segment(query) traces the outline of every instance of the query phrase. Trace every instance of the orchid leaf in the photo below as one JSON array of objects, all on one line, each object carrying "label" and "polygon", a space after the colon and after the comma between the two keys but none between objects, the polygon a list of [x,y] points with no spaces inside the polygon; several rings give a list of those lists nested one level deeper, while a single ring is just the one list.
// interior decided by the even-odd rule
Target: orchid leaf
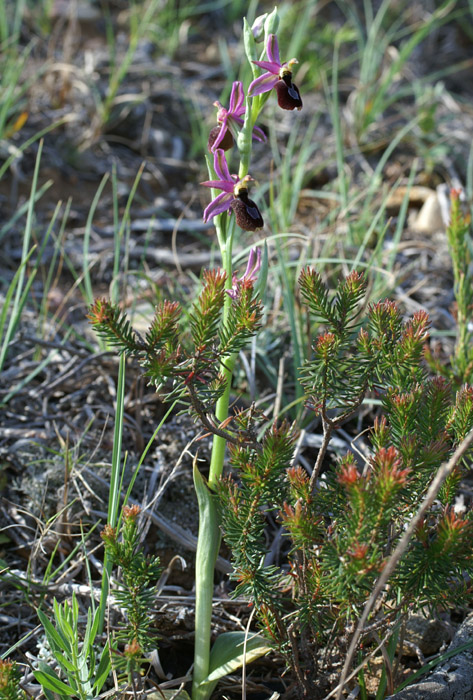
[{"label": "orchid leaf", "polygon": [[217,638],[211,650],[210,659],[209,675],[202,683],[202,685],[211,684],[212,690],[220,678],[230,674],[241,668],[245,660],[245,655],[247,664],[268,653],[272,648],[266,639],[259,635],[253,634],[246,635],[244,631],[234,631],[221,634]]}]

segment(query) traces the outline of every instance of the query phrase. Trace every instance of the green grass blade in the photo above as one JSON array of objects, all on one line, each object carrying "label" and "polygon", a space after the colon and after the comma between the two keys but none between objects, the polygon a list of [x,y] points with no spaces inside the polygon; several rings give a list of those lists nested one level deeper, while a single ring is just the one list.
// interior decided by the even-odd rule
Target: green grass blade
[{"label": "green grass blade", "polygon": [[[33,246],[24,260],[22,260],[11,282],[7,291],[0,316],[0,338],[2,338],[4,334],[4,330],[11,302],[16,289],[18,289],[18,282],[22,273],[23,269],[27,264],[36,247]],[[14,333],[9,331],[5,337],[0,354],[0,371],[2,368],[8,345],[8,337]],[[10,322],[13,323],[13,322],[10,318]],[[20,299],[20,305],[21,303],[21,297]]]},{"label": "green grass blade", "polygon": [[125,252],[125,256],[122,255],[122,242],[124,235],[126,229],[129,237],[130,209],[136,193],[137,188],[144,170],[145,165],[144,161],[140,167],[134,181],[129,195],[127,201],[119,230],[116,233],[114,241],[114,251],[113,278],[110,293],[110,298],[113,303],[118,303],[120,298],[120,292],[118,282],[120,265],[123,264],[123,271],[125,278],[128,266],[128,254],[129,246],[126,241],[124,248]]},{"label": "green grass blade", "polygon": [[83,279],[85,294],[85,301],[89,306],[93,303],[94,297],[90,272],[91,266],[89,263],[89,257],[90,237],[92,226],[92,221],[102,193],[109,177],[107,172],[103,177],[96,192],[91,205],[86,222],[83,244]]},{"label": "green grass blade", "polygon": [[[0,371],[2,370],[6,357],[8,347],[13,337],[19,322],[22,308],[26,300],[23,287],[25,279],[26,269],[26,264],[21,264],[20,270],[16,283],[10,319],[5,335],[0,355]],[[33,176],[29,203],[22,246],[22,261],[26,261],[29,256],[30,243],[32,234],[34,205],[35,201],[35,194],[37,190],[39,170],[43,142],[41,141],[38,149]],[[32,280],[30,279],[30,285]]]}]

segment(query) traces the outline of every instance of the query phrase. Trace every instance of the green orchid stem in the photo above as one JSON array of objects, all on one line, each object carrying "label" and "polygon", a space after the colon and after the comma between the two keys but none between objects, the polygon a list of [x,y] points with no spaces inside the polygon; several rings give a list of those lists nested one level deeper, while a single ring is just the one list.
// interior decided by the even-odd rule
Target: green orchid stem
[{"label": "green orchid stem", "polygon": [[238,175],[241,181],[247,174],[248,175],[252,152],[252,140],[253,128],[261,110],[261,100],[258,95],[254,98],[246,98],[246,107],[244,123],[238,138],[238,146],[240,157],[240,165]]},{"label": "green orchid stem", "polygon": [[[226,445],[226,441],[223,437],[215,435],[213,440],[211,462],[209,476],[209,487],[214,490],[222,475]],[[223,422],[229,415],[229,402],[231,386],[231,382],[236,359],[236,353],[226,359],[223,373],[226,379],[226,386],[225,391],[219,400],[216,407],[216,416],[219,422]]]},{"label": "green orchid stem", "polygon": [[[194,477],[199,507],[199,529],[196,558],[195,575],[195,591],[196,597],[194,663],[192,694],[192,700],[207,700],[213,687],[203,683],[209,674],[210,662],[211,625],[215,564],[220,544],[220,530],[216,506],[212,492],[221,478],[224,463],[226,440],[220,436],[214,436],[208,485],[204,484],[201,475],[194,473]],[[232,285],[232,251],[234,218],[230,220],[227,213],[215,217],[215,224],[222,260],[222,266],[226,273],[226,286],[229,290]],[[216,417],[220,423],[228,417],[229,403],[231,384],[236,355],[231,355],[225,359],[223,372],[226,384],[224,393],[216,404]],[[226,321],[232,300],[230,296],[226,295],[223,313],[223,324]]]},{"label": "green orchid stem", "polygon": [[[226,274],[226,289],[232,289],[232,257],[233,235],[233,226],[234,220],[228,221],[228,216],[225,214],[218,218],[225,218],[225,230],[226,236],[222,236],[219,230],[221,222],[217,222],[217,233],[220,245],[222,260],[222,265]],[[221,423],[228,417],[230,392],[234,366],[236,359],[236,355],[234,354],[224,358],[222,371],[225,378],[225,389],[224,393],[218,401],[216,405],[216,418]],[[214,436],[212,448],[212,452],[209,476],[209,487],[214,490],[222,474],[225,454],[226,440],[220,436]],[[232,300],[230,296],[226,295],[224,304],[223,315],[223,325],[227,321],[229,310],[231,306]]]},{"label": "green orchid stem", "polygon": [[[214,570],[220,544],[220,531],[217,511],[213,493],[222,476],[226,446],[226,441],[223,437],[214,435],[208,483],[204,485],[199,474],[194,474],[199,507],[199,529],[195,573],[196,608],[195,615],[195,638],[192,700],[207,700],[213,689],[212,685],[204,682],[209,673],[210,659],[211,624],[214,580]],[[247,98],[246,118],[238,138],[238,146],[240,157],[239,178],[243,179],[248,174],[252,149],[252,131],[264,102],[259,96],[255,98]],[[217,237],[221,254],[221,263],[226,275],[226,289],[232,289],[232,253],[235,218],[225,212],[214,217]],[[216,404],[215,415],[220,424],[228,418],[232,377],[237,355],[233,354],[224,358],[222,371],[225,378],[225,391]],[[230,295],[225,296],[222,324],[226,324],[232,301]],[[213,171],[208,160],[210,178],[213,179]],[[216,197],[217,191],[211,190],[212,199]]]}]

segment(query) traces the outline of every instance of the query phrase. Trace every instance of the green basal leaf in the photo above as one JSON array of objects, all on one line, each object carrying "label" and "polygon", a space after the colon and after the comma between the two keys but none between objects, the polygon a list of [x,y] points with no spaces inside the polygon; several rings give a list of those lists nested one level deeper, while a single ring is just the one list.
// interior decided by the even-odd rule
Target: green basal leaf
[{"label": "green basal leaf", "polygon": [[42,690],[44,695],[47,699],[48,700],[57,700],[57,694],[54,694],[49,690],[43,686]]},{"label": "green basal leaf", "polygon": [[107,679],[111,669],[109,644],[107,644],[103,650],[101,655],[99,664],[96,670],[94,683],[93,688],[99,694],[104,684]]},{"label": "green basal leaf", "polygon": [[73,628],[68,619],[65,616],[56,618],[56,624],[59,632],[64,634],[68,639],[72,646],[77,638],[77,632],[74,632]]},{"label": "green basal leaf", "polygon": [[36,680],[45,688],[52,691],[62,697],[77,697],[76,692],[69,686],[58,678],[52,669],[46,664],[41,664],[42,670],[37,670],[33,671]]},{"label": "green basal leaf", "polygon": [[87,621],[83,644],[83,649],[88,656],[91,650],[93,651],[93,643],[95,639],[97,627],[98,617],[99,616],[95,616],[94,622],[92,622],[92,612],[91,608],[88,608],[87,613]]},{"label": "green basal leaf", "polygon": [[[210,656],[210,672],[204,683],[215,683],[221,678],[232,673],[238,669],[243,665],[245,658],[245,632],[236,631],[221,634],[217,638],[212,648]],[[272,649],[267,640],[260,635],[249,634],[246,643],[246,663],[249,663],[266,654]]]},{"label": "green basal leaf", "polygon": [[54,658],[66,673],[69,672],[73,673],[77,671],[77,667],[62,654],[59,650],[55,650],[54,654]]},{"label": "green basal leaf", "polygon": [[41,623],[43,626],[49,643],[53,650],[57,647],[58,649],[71,651],[70,650],[69,642],[60,631],[59,633],[42,610],[38,610],[37,613]]}]

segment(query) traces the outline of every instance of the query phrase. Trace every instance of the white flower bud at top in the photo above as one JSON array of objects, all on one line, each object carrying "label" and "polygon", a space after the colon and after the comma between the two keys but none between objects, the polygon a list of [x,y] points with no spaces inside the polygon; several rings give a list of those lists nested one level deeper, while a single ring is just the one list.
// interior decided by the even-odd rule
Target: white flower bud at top
[{"label": "white flower bud at top", "polygon": [[268,16],[268,13],[264,13],[256,18],[252,25],[251,29],[254,38],[257,43],[263,43],[265,36],[265,21]]}]

